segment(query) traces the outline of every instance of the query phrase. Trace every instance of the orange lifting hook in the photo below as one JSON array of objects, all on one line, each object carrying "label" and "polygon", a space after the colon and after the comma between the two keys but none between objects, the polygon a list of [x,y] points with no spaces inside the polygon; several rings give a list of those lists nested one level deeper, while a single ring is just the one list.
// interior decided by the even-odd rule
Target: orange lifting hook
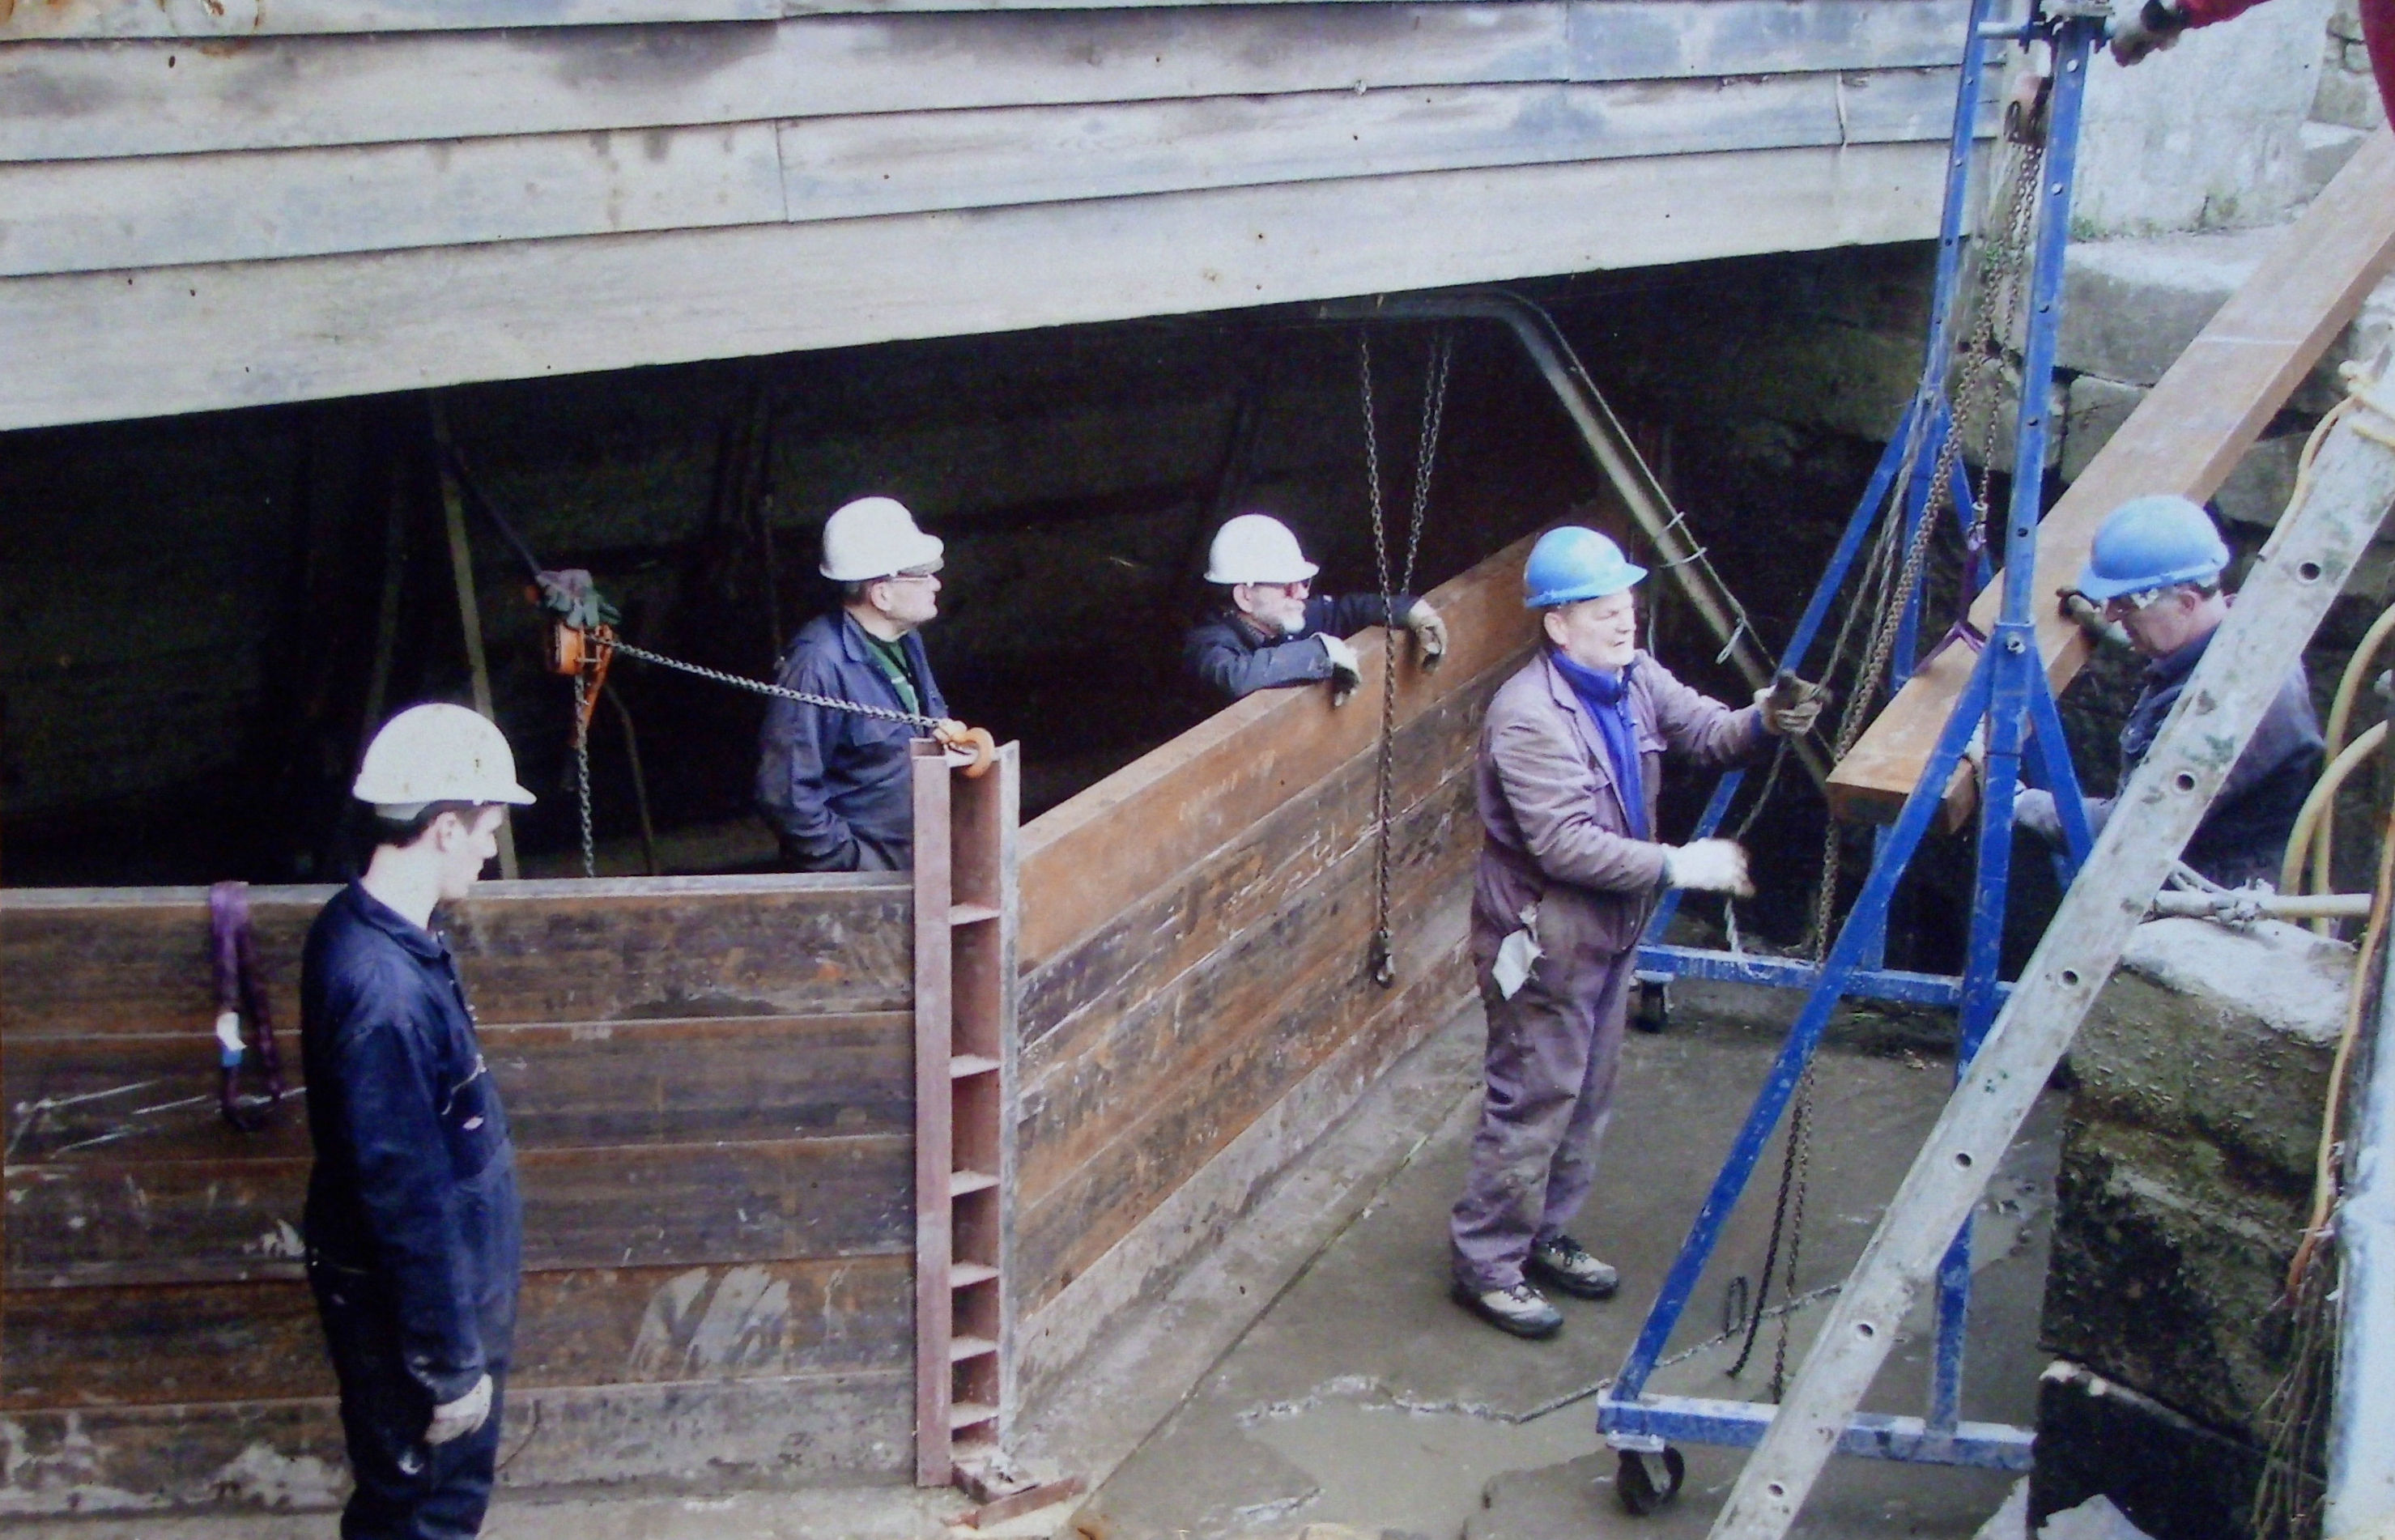
[{"label": "orange lifting hook", "polygon": [[964,726],[960,722],[945,721],[932,732],[933,739],[945,749],[966,752],[973,757],[960,772],[968,778],[978,778],[985,775],[995,762],[997,746],[994,737],[987,728]]},{"label": "orange lifting hook", "polygon": [[586,734],[616,646],[613,627],[602,624],[586,630],[561,619],[552,623],[549,660],[549,671],[565,676],[582,676],[588,680],[576,725],[577,733]]}]

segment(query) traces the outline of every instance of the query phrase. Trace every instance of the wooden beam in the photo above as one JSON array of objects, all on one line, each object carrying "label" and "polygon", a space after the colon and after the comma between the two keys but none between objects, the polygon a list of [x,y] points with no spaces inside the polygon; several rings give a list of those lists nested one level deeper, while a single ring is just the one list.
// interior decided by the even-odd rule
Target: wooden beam
[{"label": "wooden beam", "polygon": [[1725,80],[1429,86],[1129,103],[855,114],[612,133],[522,135],[476,139],[0,165],[0,207],[10,211],[0,277],[265,259],[520,240],[807,221],[1409,173],[1714,152],[1944,139],[1956,78],[1948,67],[1761,75]]},{"label": "wooden beam", "polygon": [[[28,43],[0,50],[0,161],[34,161],[734,124],[787,117],[1570,78],[1565,7],[1557,0],[1466,4],[1288,6],[820,17],[787,21],[331,37],[267,37],[231,47]],[[1848,6],[1896,0],[1814,0]]]},{"label": "wooden beam", "polygon": [[1919,239],[1935,232],[1944,149],[1926,144],[1833,147],[1446,172],[878,219],[0,281],[0,429],[152,416],[430,386],[1180,313],[1786,250]]},{"label": "wooden beam", "polygon": [[[2092,642],[2052,604],[2053,590],[2071,581],[2084,564],[2097,524],[2118,504],[2138,495],[2173,492],[2202,501],[2215,491],[2395,261],[2395,135],[2383,129],[2366,142],[2176,362],[2040,524],[2037,547],[2038,641],[2049,680],[2058,694],[2074,678],[2092,652]],[[1972,655],[1954,646],[1916,672],[1833,773],[1827,790],[1838,817],[1892,821],[1920,773],[1971,669]],[[1974,601],[1971,621],[1985,632],[2001,611],[2002,574]],[[1973,796],[1967,775],[1959,775],[1948,792],[1950,818]]]},{"label": "wooden beam", "polygon": [[[552,0],[535,7],[515,0],[85,0],[68,5],[25,3],[0,16],[0,40],[237,39],[279,36],[762,20],[814,14],[1112,8],[1119,0]],[[1806,41],[1838,24],[1795,20],[1779,0],[1713,0],[1703,10],[1733,14],[1730,30],[1773,33],[1784,40]],[[1655,12],[1661,6],[1630,0],[1575,0],[1575,33],[1581,28],[1581,13],[1594,12],[1597,25],[1621,20],[1605,13]],[[1263,4],[1377,3],[1373,0],[1145,0],[1144,7]],[[1863,8],[1849,3],[1813,8],[1853,11]],[[1949,24],[1938,39],[1952,46],[1954,28]],[[1960,8],[1948,7],[1944,13],[1959,19]]]}]

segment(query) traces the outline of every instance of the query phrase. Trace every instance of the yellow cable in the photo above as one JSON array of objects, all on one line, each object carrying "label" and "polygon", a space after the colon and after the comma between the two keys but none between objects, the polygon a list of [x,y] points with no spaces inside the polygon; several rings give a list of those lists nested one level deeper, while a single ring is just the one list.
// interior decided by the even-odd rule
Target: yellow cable
[{"label": "yellow cable", "polygon": [[2388,737],[2388,723],[2381,721],[2363,732],[2332,762],[2301,806],[2283,860],[2279,890],[2291,895],[2298,892],[2306,852],[2310,848],[2314,830],[2340,787],[2351,771],[2378,749]]}]

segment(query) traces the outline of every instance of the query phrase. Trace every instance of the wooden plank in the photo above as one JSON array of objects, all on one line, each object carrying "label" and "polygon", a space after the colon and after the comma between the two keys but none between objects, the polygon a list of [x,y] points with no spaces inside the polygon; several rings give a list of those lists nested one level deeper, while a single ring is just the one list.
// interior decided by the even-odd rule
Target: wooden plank
[{"label": "wooden plank", "polygon": [[1915,144],[1791,150],[1374,178],[995,210],[347,257],[0,280],[0,429],[130,418],[512,378],[1177,313],[1775,251],[1924,238],[1935,230],[1943,148]]},{"label": "wooden plank", "polygon": [[[0,41],[51,39],[198,39],[545,27],[751,20],[813,15],[1103,8],[1119,0],[547,0],[536,7],[512,0],[48,0],[0,14]],[[1145,6],[1371,3],[1376,0],[1145,0]],[[1661,8],[1660,5],[1611,0],[1574,9],[1636,11]]]},{"label": "wooden plank", "polygon": [[[1048,1042],[1088,1011],[1117,1014],[1155,992],[1240,932],[1264,920],[1368,835],[1374,758],[1367,751],[1318,784],[1313,795],[1288,802],[1253,825],[1244,837],[1216,852],[1109,921],[1100,930],[1024,976],[1019,1027],[1027,1076],[1075,1054],[1073,1047]],[[1394,803],[1402,820],[1471,757],[1488,698],[1514,670],[1510,663],[1486,671],[1475,686],[1443,699],[1401,732],[1395,759]]]},{"label": "wooden plank", "polygon": [[[2037,534],[2037,636],[2049,680],[2058,694],[2075,677],[2093,649],[2084,631],[2058,614],[2051,595],[2083,567],[2097,528],[2112,509],[2134,496],[2173,492],[2202,501],[2216,488],[2381,279],[2395,267],[2395,136],[2383,131],[2367,141],[2187,349],[2042,521]],[[1916,673],[1860,738],[1828,783],[1833,806],[1843,818],[1891,821],[1911,791],[1969,673],[1973,657],[1955,647]],[[1984,631],[2001,613],[2002,575],[1975,600],[1970,618]],[[1967,777],[1959,776],[1949,790],[1949,815],[1962,811],[1972,794]]]},{"label": "wooden plank", "polygon": [[[907,1369],[910,1363],[912,1271],[907,1256],[894,1255],[683,1268],[643,1268],[528,1273],[523,1283],[509,1387],[752,1378]],[[15,1411],[306,1398],[334,1393],[313,1300],[304,1281],[277,1280],[239,1283],[11,1291],[0,1304],[0,1326],[9,1346],[0,1405]]]},{"label": "wooden plank", "polygon": [[[1365,975],[1366,944],[1372,925],[1373,849],[1357,846],[1265,920],[1225,940],[1216,952],[1145,998],[1125,998],[1118,1010],[1089,1012],[1028,1055],[1018,1107],[1018,1199],[1026,1208],[1039,1204],[1075,1171],[1113,1161],[1107,1151],[1162,1106],[1192,1109],[1222,1139],[1234,1135],[1303,1073],[1283,1060],[1290,1055],[1319,1056],[1336,1043],[1340,1022],[1386,997]],[[1478,850],[1469,762],[1408,816],[1392,856],[1393,911],[1400,916],[1425,911],[1462,880]]]},{"label": "wooden plank", "polygon": [[[697,1016],[851,1014],[904,1009],[907,1004],[907,893],[902,880],[821,876],[490,883],[440,914],[483,1023],[581,1022]],[[0,891],[0,971],[11,983],[0,999],[0,1036],[189,1033],[213,1021],[204,888]],[[298,947],[331,888],[262,887],[252,891],[252,917],[278,1025],[296,1029]]]},{"label": "wooden plank", "polygon": [[791,219],[829,219],[1425,171],[1812,145],[1897,142],[1946,138],[1957,75],[1952,68],[1765,76],[1726,81],[1415,87],[1393,90],[791,120],[779,129]]},{"label": "wooden plank", "polygon": [[[902,1135],[864,1136],[756,1143],[519,1151],[520,1183],[525,1208],[524,1266],[534,1269],[649,1266],[693,1266],[903,1252],[910,1243],[912,1140]],[[7,1287],[19,1288],[241,1281],[298,1276],[307,1160],[276,1158],[144,1164],[97,1162],[7,1167]]]},{"label": "wooden plank", "polygon": [[1875,3],[1827,0],[1793,4],[1780,0],[1573,0],[1568,20],[1574,79],[1687,78],[1799,71],[1830,71],[1956,64],[1960,58],[1969,14],[1967,0],[1879,0]]},{"label": "wooden plank", "polygon": [[[1401,930],[1398,946],[1416,962],[1396,991],[1383,991],[1354,976],[1287,998],[1280,1006],[1281,1033],[1239,1063],[1223,1065],[1223,1079],[1211,1085],[1221,1109],[1199,1096],[1168,1103],[1131,1124],[1100,1159],[1085,1163],[1037,1205],[1025,1201],[1019,1221],[1016,1269],[1022,1310],[1033,1313],[1129,1233],[1163,1200],[1193,1176],[1274,1101],[1337,1050],[1382,1037],[1417,1034],[1427,1021],[1444,1021],[1471,994],[1471,968],[1461,936],[1430,953]],[[1250,1111],[1240,1105],[1249,1087],[1266,1082],[1264,1097]]]},{"label": "wooden plank", "polygon": [[[503,1427],[504,1481],[520,1488],[591,1481],[801,1485],[893,1482],[904,1479],[912,1448],[906,1372],[900,1370],[751,1380],[538,1388],[509,1395]],[[12,1458],[0,1472],[0,1507],[22,1515],[86,1515],[165,1507],[330,1507],[340,1498],[341,1440],[334,1401],[309,1400],[28,1413],[12,1418]]]},{"label": "wooden plank", "polygon": [[814,17],[787,21],[335,37],[261,37],[207,48],[156,43],[25,43],[0,53],[0,161],[43,161],[754,122],[789,116],[1567,78],[1566,19],[1561,0],[1473,4],[1350,5]]},{"label": "wooden plank", "polygon": [[99,270],[775,221],[785,214],[774,126],[767,122],[684,128],[344,147],[0,165],[0,275]]},{"label": "wooden plank", "polygon": [[[906,1133],[912,1128],[910,1019],[900,1012],[856,1016],[744,1017],[485,1027],[483,1042],[518,1145],[534,1148]],[[11,1041],[0,1087],[10,1163],[99,1159],[114,1162],[304,1156],[311,1152],[295,1046],[286,1042],[292,1078],[284,1116],[255,1134],[236,1133],[218,1114],[215,1039],[197,1031],[167,1036],[35,1037]]]},{"label": "wooden plank", "polygon": [[[1024,831],[1024,962],[1033,969],[1168,883],[1205,855],[1237,839],[1284,803],[1302,796],[1374,742],[1381,724],[1376,711],[1333,709],[1322,690],[1281,690],[1253,694],[1032,821]],[[1535,642],[1533,619],[1521,604],[1520,573],[1530,541],[1526,538],[1489,557],[1429,595],[1450,625],[1451,649],[1440,670],[1425,674],[1405,663],[1398,697],[1399,725],[1407,726],[1446,697],[1467,691],[1480,676],[1524,655]],[[1366,678],[1357,702],[1375,699],[1384,650],[1371,644],[1357,646]],[[1277,744],[1270,755],[1255,751],[1260,741]],[[1136,829],[1142,838],[1127,842],[1122,831]]]}]

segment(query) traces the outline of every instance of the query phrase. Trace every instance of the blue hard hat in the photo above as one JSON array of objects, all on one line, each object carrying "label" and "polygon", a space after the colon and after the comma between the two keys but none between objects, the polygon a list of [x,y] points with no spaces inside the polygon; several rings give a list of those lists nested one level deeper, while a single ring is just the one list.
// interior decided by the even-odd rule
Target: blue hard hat
[{"label": "blue hard hat", "polygon": [[1647,576],[1647,569],[1629,562],[1617,543],[1606,536],[1584,526],[1568,525],[1550,530],[1538,540],[1527,562],[1524,574],[1525,606],[1533,609],[1544,609],[1624,591]]},{"label": "blue hard hat", "polygon": [[2230,556],[2210,516],[2193,501],[2176,495],[2154,495],[2130,499],[2108,515],[2094,538],[2090,555],[2074,586],[2097,604],[2117,597],[2183,584],[2216,582]]}]

